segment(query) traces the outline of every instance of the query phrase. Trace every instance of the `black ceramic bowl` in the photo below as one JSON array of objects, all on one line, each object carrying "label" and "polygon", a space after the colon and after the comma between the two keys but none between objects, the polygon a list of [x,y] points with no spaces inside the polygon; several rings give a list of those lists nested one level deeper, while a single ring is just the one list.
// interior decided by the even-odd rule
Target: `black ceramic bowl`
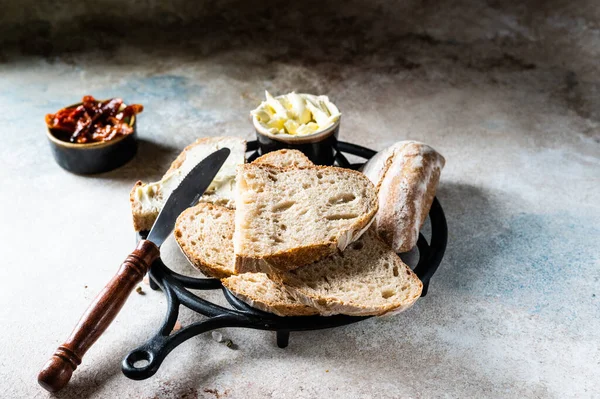
[{"label": "black ceramic bowl", "polygon": [[[106,172],[117,168],[123,165],[133,158],[136,153],[137,149],[136,115],[134,115],[129,118],[128,124],[133,128],[133,133],[105,142],[98,142],[81,144],[73,143],[59,139],[60,134],[52,129],[47,128],[47,137],[54,157],[57,163],[63,168],[73,173],[86,175]],[[71,108],[79,106],[82,103],[78,103],[64,108]]]},{"label": "black ceramic bowl", "polygon": [[274,135],[265,130],[259,123],[256,118],[252,118],[261,155],[273,151],[283,149],[295,149],[301,151],[314,163],[318,165],[332,165],[334,162],[341,117],[335,124],[324,130],[305,136],[294,136],[286,134],[282,134]]}]

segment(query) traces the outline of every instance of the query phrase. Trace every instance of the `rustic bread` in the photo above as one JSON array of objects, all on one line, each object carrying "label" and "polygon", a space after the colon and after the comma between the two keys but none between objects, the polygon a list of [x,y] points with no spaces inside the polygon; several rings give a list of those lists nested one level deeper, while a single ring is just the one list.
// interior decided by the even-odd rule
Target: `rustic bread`
[{"label": "rustic bread", "polygon": [[140,181],[136,182],[130,194],[130,200],[133,218],[133,223],[135,231],[149,230],[152,226],[164,204],[171,193],[196,164],[218,149],[228,147],[232,152],[200,201],[213,202],[230,206],[234,205],[233,192],[236,166],[245,162],[245,153],[246,145],[243,139],[232,137],[210,137],[199,139],[194,143],[185,148],[159,182],[145,184]]},{"label": "rustic bread", "polygon": [[234,273],[233,239],[234,225],[234,211],[219,205],[207,203],[200,203],[184,211],[178,218],[175,225],[174,236],[181,249],[190,262],[208,276],[218,278],[228,277]]},{"label": "rustic bread", "polygon": [[[341,253],[335,254],[318,262],[290,272],[279,272],[274,280],[263,273],[248,273],[230,276],[234,270],[233,244],[231,237],[234,227],[234,211],[221,206],[201,203],[185,211],[177,220],[175,232],[176,240],[190,261],[209,276],[222,277],[223,284],[237,297],[255,308],[282,316],[302,316],[320,313],[325,314],[375,315],[398,312],[407,308],[419,297],[423,285],[418,279],[400,260],[371,230]],[[271,163],[287,164],[287,154],[271,155]],[[327,281],[332,285],[332,294],[324,287],[319,285]],[[291,286],[284,285],[286,280]]]},{"label": "rustic bread", "polygon": [[445,164],[445,158],[428,145],[414,141],[401,141],[375,155],[364,167],[363,172],[376,186],[378,191],[379,207],[373,226],[381,238],[397,252],[406,252],[415,246],[419,235],[419,231],[425,221],[434,198],[440,176],[441,170]]},{"label": "rustic bread", "polygon": [[289,270],[311,263],[345,248],[349,244],[358,239],[369,226],[377,210],[377,197],[374,185],[360,172],[335,167],[279,168],[266,165],[247,164],[239,166],[236,178],[236,201],[234,249],[236,260],[235,273],[254,272],[272,273],[277,270]]},{"label": "rustic bread", "polygon": [[316,263],[276,275],[285,285],[287,291],[299,301],[318,310],[323,315],[345,314],[359,316],[380,315],[400,312],[410,307],[420,296],[422,289],[422,283],[412,271],[376,234],[373,230],[369,230],[358,240],[347,247],[345,251],[331,256]]},{"label": "rustic bread", "polygon": [[290,167],[299,168],[309,167],[314,165],[303,153],[297,150],[287,149],[283,149],[281,150],[269,152],[259,157],[252,162],[254,164],[265,165],[269,165],[277,167],[286,168]]}]

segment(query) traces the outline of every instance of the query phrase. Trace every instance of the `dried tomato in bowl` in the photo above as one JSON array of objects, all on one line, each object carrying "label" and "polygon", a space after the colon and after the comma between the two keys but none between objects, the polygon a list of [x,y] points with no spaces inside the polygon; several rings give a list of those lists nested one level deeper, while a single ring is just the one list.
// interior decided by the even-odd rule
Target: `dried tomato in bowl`
[{"label": "dried tomato in bowl", "polygon": [[48,128],[57,133],[57,137],[63,140],[81,144],[97,142],[104,142],[133,133],[133,128],[129,123],[129,119],[143,111],[143,106],[139,104],[125,105],[122,99],[116,98],[100,101],[89,95],[83,97],[82,103],[76,107],[64,108],[53,114],[47,114],[45,119]]}]

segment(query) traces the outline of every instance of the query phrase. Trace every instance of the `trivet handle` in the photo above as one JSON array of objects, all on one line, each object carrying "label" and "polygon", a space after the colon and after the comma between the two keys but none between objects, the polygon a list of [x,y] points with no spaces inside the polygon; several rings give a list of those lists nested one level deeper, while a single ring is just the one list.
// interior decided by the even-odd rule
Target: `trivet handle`
[{"label": "trivet handle", "polygon": [[159,248],[149,240],[141,240],[134,251],[123,262],[116,274],[100,293],[96,297],[77,324],[66,342],[57,349],[38,375],[38,382],[42,387],[51,392],[60,391],[69,381],[73,372],[81,362],[81,358],[108,327],[118,313],[133,290],[142,280],[153,261],[159,257]]}]

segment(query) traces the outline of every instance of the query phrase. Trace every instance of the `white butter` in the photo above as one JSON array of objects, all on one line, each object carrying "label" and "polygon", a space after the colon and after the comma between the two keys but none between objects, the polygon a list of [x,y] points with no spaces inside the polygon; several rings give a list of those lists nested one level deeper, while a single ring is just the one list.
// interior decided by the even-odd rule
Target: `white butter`
[{"label": "white butter", "polygon": [[234,138],[198,145],[186,151],[185,159],[179,168],[164,176],[160,181],[143,185],[137,188],[135,194],[142,207],[142,212],[147,212],[161,210],[169,196],[185,177],[195,166],[209,155],[218,150],[225,147],[230,148],[231,153],[219,171],[204,195],[211,195],[211,200],[233,200],[233,189],[235,184],[236,166],[245,162],[245,145],[243,140]]},{"label": "white butter", "polygon": [[285,134],[297,136],[303,136],[315,133],[326,129],[337,123],[341,115],[337,107],[331,102],[327,96],[318,96],[307,94],[300,94],[293,92],[282,96],[274,97],[267,91],[265,91],[266,100],[261,103],[255,110],[251,111],[254,120],[268,132],[271,134]]}]

